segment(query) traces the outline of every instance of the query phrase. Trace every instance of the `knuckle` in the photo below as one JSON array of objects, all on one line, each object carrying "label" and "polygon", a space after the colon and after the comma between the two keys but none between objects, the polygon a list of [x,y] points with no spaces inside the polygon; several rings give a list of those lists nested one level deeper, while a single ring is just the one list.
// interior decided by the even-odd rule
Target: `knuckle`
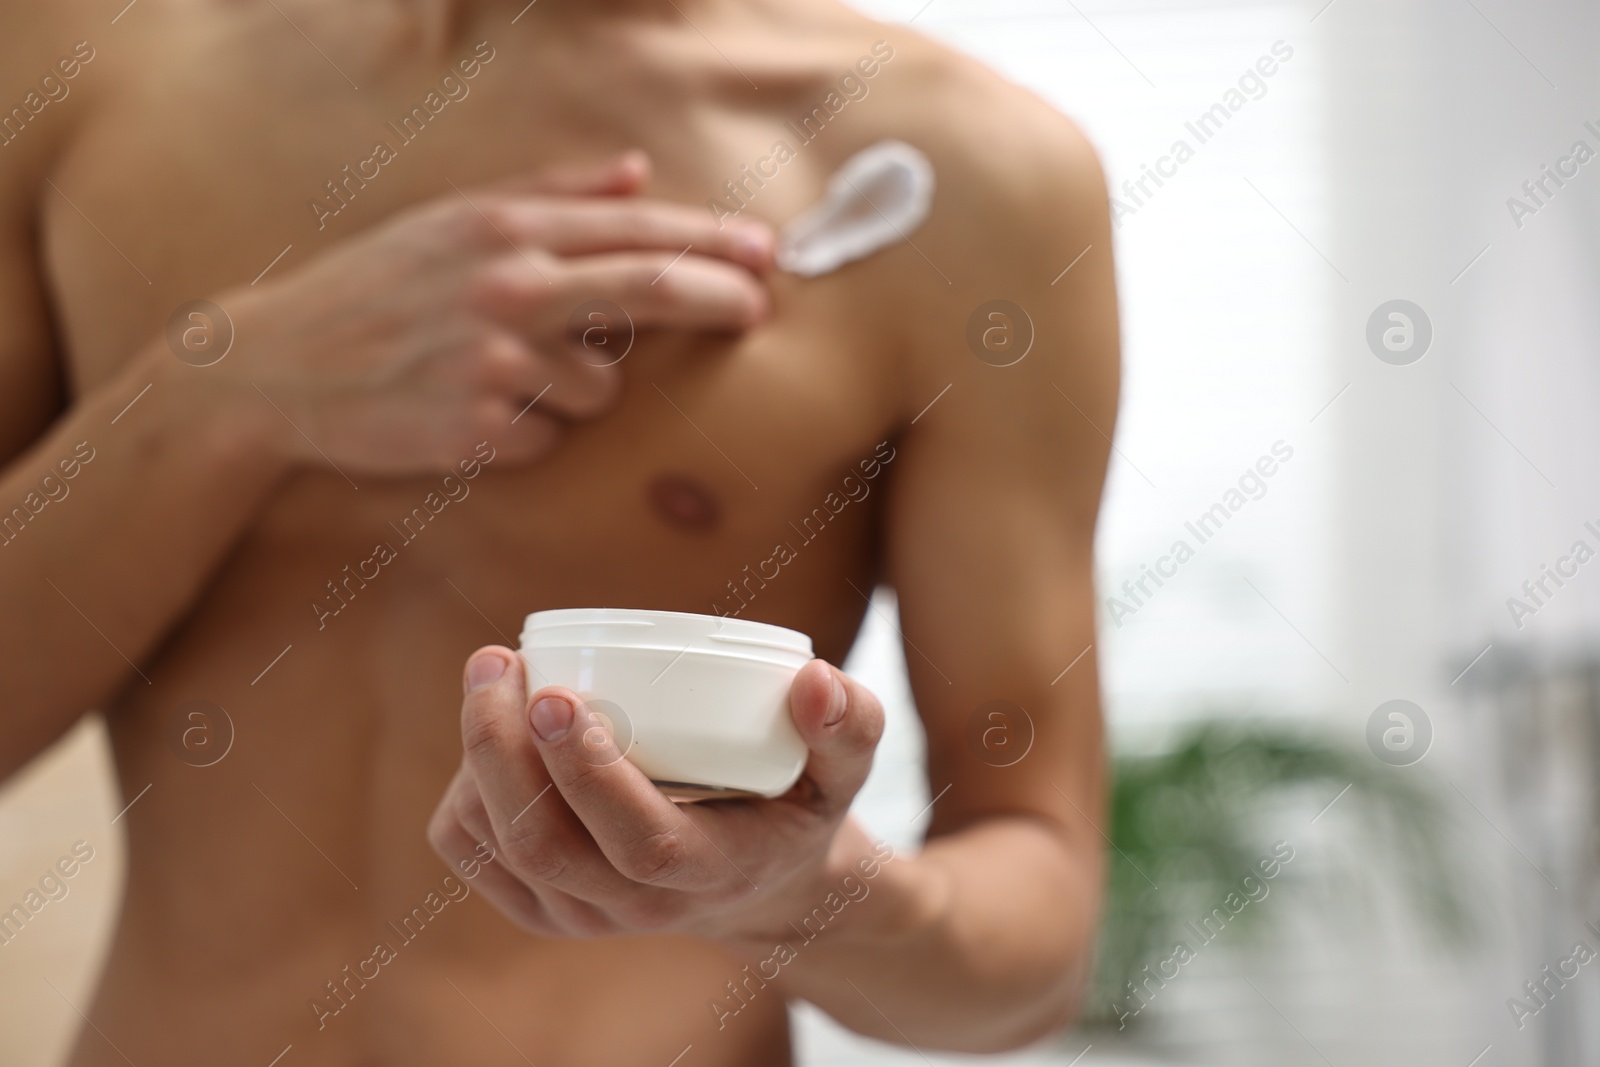
[{"label": "knuckle", "polygon": [[604,783],[600,781],[595,769],[582,761],[557,756],[550,764],[551,778],[557,783],[555,787],[562,795],[570,807],[576,810],[589,806],[604,804],[607,800],[609,792]]},{"label": "knuckle", "polygon": [[689,858],[688,851],[680,835],[671,831],[662,831],[637,839],[626,848],[617,862],[617,867],[623,875],[633,881],[648,884],[660,884],[673,881],[685,868]]},{"label": "knuckle", "polygon": [[526,349],[515,338],[499,332],[489,332],[473,338],[466,346],[466,362],[483,385],[498,385],[508,383],[524,365],[527,359]]},{"label": "knuckle", "polygon": [[462,206],[471,217],[467,225],[471,227],[467,235],[484,241],[502,240],[514,225],[516,214],[510,201],[502,196],[481,196]]},{"label": "knuckle", "polygon": [[554,882],[560,879],[568,867],[568,862],[552,844],[546,836],[535,831],[521,831],[501,842],[502,850],[506,863],[523,876],[541,882]]},{"label": "knuckle", "polygon": [[467,297],[470,304],[492,314],[506,315],[540,304],[548,285],[534,273],[527,262],[519,256],[505,256],[497,259],[473,273],[467,285]]},{"label": "knuckle", "polygon": [[482,758],[497,755],[503,747],[500,724],[487,706],[481,701],[469,699],[464,703],[461,723],[463,749],[470,756]]},{"label": "knuckle", "polygon": [[453,816],[442,804],[430,818],[427,830],[427,840],[436,853],[448,860],[452,858],[446,852],[454,830],[458,824]]},{"label": "knuckle", "polygon": [[456,248],[468,247],[485,242],[492,232],[489,222],[476,206],[458,197],[452,197],[433,220],[438,239],[443,246]]},{"label": "knuckle", "polygon": [[[450,807],[454,823],[477,837],[481,831],[487,829],[489,821],[486,808],[476,790],[462,792],[456,797]],[[447,822],[444,832],[448,833],[450,828]]]}]

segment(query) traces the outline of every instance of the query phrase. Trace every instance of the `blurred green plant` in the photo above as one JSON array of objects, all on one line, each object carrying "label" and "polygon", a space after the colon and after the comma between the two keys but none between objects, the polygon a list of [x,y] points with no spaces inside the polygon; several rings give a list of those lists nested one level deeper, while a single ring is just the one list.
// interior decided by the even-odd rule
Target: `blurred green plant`
[{"label": "blurred green plant", "polygon": [[[1328,820],[1359,824],[1358,846],[1365,859],[1340,880],[1375,886],[1380,868],[1397,882],[1408,902],[1439,941],[1457,948],[1472,942],[1476,921],[1448,829],[1449,820],[1435,781],[1417,768],[1387,766],[1365,751],[1287,726],[1235,718],[1206,718],[1181,730],[1174,744],[1155,754],[1121,754],[1113,759],[1108,887],[1093,987],[1082,1019],[1086,1024],[1117,1025],[1142,1003],[1129,993],[1147,968],[1171,957],[1176,942],[1201,947],[1191,925],[1220,906],[1248,874],[1271,887],[1267,898],[1297,885],[1295,864],[1287,864],[1277,878],[1263,881],[1257,862],[1272,855],[1271,812],[1298,801],[1312,811],[1338,796]],[[1227,941],[1236,945],[1259,943],[1265,914],[1281,910],[1263,902],[1245,905],[1228,925]],[[1370,896],[1349,885],[1332,896],[1348,905]]]}]

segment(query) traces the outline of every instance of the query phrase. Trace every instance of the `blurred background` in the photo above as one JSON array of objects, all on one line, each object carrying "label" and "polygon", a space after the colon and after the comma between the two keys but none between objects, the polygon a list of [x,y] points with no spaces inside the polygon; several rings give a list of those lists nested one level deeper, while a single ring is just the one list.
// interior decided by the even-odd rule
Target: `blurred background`
[{"label": "blurred background", "polygon": [[[1575,545],[1600,553],[1600,311],[1595,244],[1600,207],[1600,94],[1594,56],[1600,10],[1576,0],[1119,0],[858,0],[870,15],[929,34],[984,61],[1073,116],[1099,148],[1113,192],[1125,343],[1125,392],[1099,545],[1104,680],[1118,777],[1108,833],[1117,846],[1096,991],[1085,1024],[1030,1051],[983,1062],[1022,1064],[1562,1065],[1600,1062],[1600,966],[1571,963],[1578,944],[1600,951],[1595,824],[1600,760],[1600,570]],[[7,984],[3,973],[44,970],[69,1000],[89,989],[114,912],[123,864],[102,730],[91,721],[0,791],[0,904],[19,899],[72,840],[93,841],[96,857],[0,960],[0,1063],[54,1064],[77,1020],[61,995]],[[929,799],[886,592],[848,666],[886,699],[892,726],[859,812],[877,833],[901,846],[917,843]],[[815,1065],[979,1062],[891,1048],[850,1036],[804,1006],[795,1008],[802,1062]],[[1195,550],[1171,576],[1125,593],[1183,539]],[[1186,526],[1222,501],[1230,518],[1202,543]],[[1240,483],[1268,455],[1275,473]]]}]

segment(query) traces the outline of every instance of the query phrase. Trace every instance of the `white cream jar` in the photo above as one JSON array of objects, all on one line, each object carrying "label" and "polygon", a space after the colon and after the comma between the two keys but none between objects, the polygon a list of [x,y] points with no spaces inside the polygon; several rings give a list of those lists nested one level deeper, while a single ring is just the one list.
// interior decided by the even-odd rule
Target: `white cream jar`
[{"label": "white cream jar", "polygon": [[548,610],[527,615],[521,637],[521,654],[527,666],[529,693],[549,684],[573,689],[591,709],[608,720],[618,749],[667,794],[686,799],[747,794],[775,797],[787,791],[800,777],[808,752],[792,720],[787,696],[797,671],[814,657],[809,636],[791,629],[746,620],[675,612],[605,608]]}]

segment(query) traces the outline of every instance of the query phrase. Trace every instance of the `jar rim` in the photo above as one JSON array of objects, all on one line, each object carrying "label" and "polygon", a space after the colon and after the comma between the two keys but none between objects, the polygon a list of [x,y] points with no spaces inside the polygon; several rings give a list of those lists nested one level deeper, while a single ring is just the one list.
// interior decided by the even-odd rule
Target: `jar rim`
[{"label": "jar rim", "polygon": [[802,632],[773,624],[722,616],[649,609],[599,608],[544,609],[526,616],[520,639],[523,647],[579,644],[612,647],[651,647],[674,642],[686,646],[700,639],[716,639],[716,643],[756,651],[763,647],[783,652],[804,654],[808,659],[814,654],[810,637]]}]

